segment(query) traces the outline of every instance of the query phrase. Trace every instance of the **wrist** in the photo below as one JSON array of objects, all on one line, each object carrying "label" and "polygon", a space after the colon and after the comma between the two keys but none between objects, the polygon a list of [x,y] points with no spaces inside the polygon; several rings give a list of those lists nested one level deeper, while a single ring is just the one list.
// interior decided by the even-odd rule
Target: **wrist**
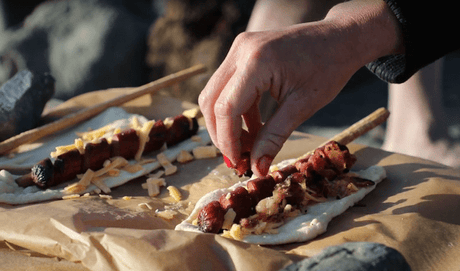
[{"label": "wrist", "polygon": [[362,66],[379,58],[390,55],[400,54],[404,52],[403,39],[399,23],[395,16],[386,3],[381,0],[354,0],[337,5],[330,10],[325,19],[331,23],[344,34],[344,41],[351,55],[355,56],[360,66]]}]

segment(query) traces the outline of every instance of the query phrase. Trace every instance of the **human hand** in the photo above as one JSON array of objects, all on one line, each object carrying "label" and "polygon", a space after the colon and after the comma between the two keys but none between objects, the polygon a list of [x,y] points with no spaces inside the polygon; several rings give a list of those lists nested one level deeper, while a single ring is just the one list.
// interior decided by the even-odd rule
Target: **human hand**
[{"label": "human hand", "polygon": [[[354,73],[365,64],[389,52],[393,45],[384,33],[377,41],[373,40],[369,43],[362,43],[363,26],[356,29],[358,24],[353,20],[344,21],[333,12],[331,17],[319,22],[302,24],[274,31],[243,33],[236,38],[226,58],[211,78],[199,97],[199,104],[203,113],[210,136],[214,143],[233,164],[237,164],[241,156],[243,144],[251,146],[251,169],[258,176],[266,175],[272,160],[280,150],[292,131],[335,97]],[[279,104],[278,111],[263,125],[261,121],[259,110],[260,97],[264,91],[269,91],[271,95]],[[248,133],[243,133],[242,124],[243,119],[248,129]],[[382,46],[376,42],[381,42],[380,38],[388,40]],[[370,29],[376,31],[374,24]]]}]

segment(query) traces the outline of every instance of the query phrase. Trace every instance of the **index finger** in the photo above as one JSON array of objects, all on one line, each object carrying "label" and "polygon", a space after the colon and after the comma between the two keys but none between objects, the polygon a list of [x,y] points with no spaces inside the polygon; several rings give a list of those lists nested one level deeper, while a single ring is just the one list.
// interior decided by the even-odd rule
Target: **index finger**
[{"label": "index finger", "polygon": [[252,110],[257,109],[260,94],[264,89],[268,89],[268,85],[263,82],[263,76],[254,76],[254,69],[247,68],[237,70],[224,88],[216,103],[214,110],[216,119],[216,134],[220,150],[225,155],[234,163],[240,158],[241,152],[241,145],[240,140],[242,128],[242,116],[245,116],[250,122],[250,128],[260,129],[254,124],[251,116],[260,119],[259,114],[250,113],[252,108]]}]

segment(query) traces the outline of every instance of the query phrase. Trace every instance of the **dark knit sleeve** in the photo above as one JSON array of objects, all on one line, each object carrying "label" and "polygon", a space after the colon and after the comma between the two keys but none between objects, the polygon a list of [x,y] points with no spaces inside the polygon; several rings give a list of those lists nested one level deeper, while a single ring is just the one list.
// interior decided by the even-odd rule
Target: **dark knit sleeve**
[{"label": "dark knit sleeve", "polygon": [[455,3],[442,0],[426,3],[424,1],[406,0],[384,0],[393,12],[400,23],[403,36],[403,41],[405,48],[405,53],[400,55],[393,55],[380,58],[366,65],[367,68],[382,80],[392,83],[401,83],[407,80],[418,70],[460,47],[460,39],[457,35],[459,16]]}]

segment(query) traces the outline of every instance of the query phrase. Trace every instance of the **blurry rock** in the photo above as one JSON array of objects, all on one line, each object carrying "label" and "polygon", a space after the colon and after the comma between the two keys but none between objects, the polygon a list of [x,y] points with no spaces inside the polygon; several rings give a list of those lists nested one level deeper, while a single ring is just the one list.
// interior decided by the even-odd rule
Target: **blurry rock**
[{"label": "blurry rock", "polygon": [[5,28],[18,27],[22,24],[23,20],[32,12],[34,8],[46,0],[26,0],[28,1],[20,0],[0,0],[0,6],[2,6],[4,10],[4,14],[3,19]]},{"label": "blurry rock", "polygon": [[188,101],[196,103],[198,96],[210,77],[224,59],[235,37],[245,30],[255,1],[250,0],[168,0],[163,17],[158,18],[151,28],[148,40],[148,47],[147,64],[151,70],[150,80],[187,68],[200,63],[205,65],[208,69],[206,73],[194,77],[169,90],[166,94]]},{"label": "blurry rock", "polygon": [[2,0],[0,0],[0,35],[2,31],[6,29],[7,25],[7,19],[5,10],[4,5]]},{"label": "blurry rock", "polygon": [[155,19],[151,1],[105,0],[73,0],[71,1],[47,1],[39,5],[25,20],[21,28],[5,30],[0,41],[0,82],[5,82],[15,70],[29,69],[39,72],[49,72],[56,80],[56,91],[55,98],[64,100],[86,92],[114,87],[135,86],[147,83],[147,72],[145,64],[146,44],[146,37],[148,28]]},{"label": "blurry rock", "polygon": [[330,270],[353,271],[385,271],[389,270],[410,271],[410,267],[402,255],[397,251],[382,244],[365,242],[351,242],[336,246],[329,247],[312,257],[291,265],[279,271],[309,271]]},{"label": "blurry rock", "polygon": [[0,141],[1,141],[25,131],[36,127],[39,123],[40,117],[45,105],[54,93],[54,78],[48,74],[35,74],[28,70],[25,70],[18,73],[11,79],[0,87]]}]

